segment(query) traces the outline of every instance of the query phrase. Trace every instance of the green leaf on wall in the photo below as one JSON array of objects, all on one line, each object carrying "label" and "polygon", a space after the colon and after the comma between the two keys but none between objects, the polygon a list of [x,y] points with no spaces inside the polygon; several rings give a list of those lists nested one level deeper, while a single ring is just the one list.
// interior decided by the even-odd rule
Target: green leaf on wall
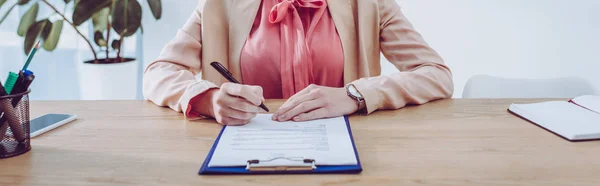
[{"label": "green leaf on wall", "polygon": [[19,5],[23,5],[27,4],[30,0],[19,0],[17,4]]},{"label": "green leaf on wall", "polygon": [[126,37],[133,35],[137,31],[141,24],[142,12],[141,6],[137,0],[116,0],[116,1],[112,15],[112,20],[113,28],[119,35],[123,35]]},{"label": "green leaf on wall", "polygon": [[147,0],[150,8],[155,19],[160,19],[162,14],[162,9],[161,0]]},{"label": "green leaf on wall", "polygon": [[49,30],[49,31],[46,35],[45,31],[42,35],[43,43],[43,48],[48,51],[53,51],[56,47],[59,41],[63,26],[64,20],[58,20],[53,23],[49,24],[46,24],[44,30]]},{"label": "green leaf on wall", "polygon": [[18,35],[22,37],[23,35],[24,37],[31,25],[35,23],[35,20],[37,16],[39,8],[39,4],[37,3],[33,5],[29,8],[29,9],[22,17],[18,26],[17,33]]},{"label": "green leaf on wall", "polygon": [[86,1],[81,1],[75,5],[75,9],[73,13],[73,23],[78,26],[80,25],[91,18],[94,14],[102,10],[107,7],[111,6],[112,2],[112,0],[84,0]]},{"label": "green leaf on wall", "polygon": [[24,52],[26,56],[31,50],[44,30],[46,26],[46,24],[51,24],[49,20],[45,19],[46,20],[42,20],[35,23],[29,28],[25,37],[24,45]]}]

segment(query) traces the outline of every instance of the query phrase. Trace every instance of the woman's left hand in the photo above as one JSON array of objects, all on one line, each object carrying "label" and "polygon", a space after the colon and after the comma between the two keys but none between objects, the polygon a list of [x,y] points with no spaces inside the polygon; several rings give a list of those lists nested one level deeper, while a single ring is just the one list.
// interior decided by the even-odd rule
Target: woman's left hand
[{"label": "woman's left hand", "polygon": [[337,88],[314,85],[311,85],[297,93],[288,99],[273,115],[273,120],[278,121],[287,121],[291,120],[296,121],[303,121],[347,115],[356,112],[358,108],[356,101],[346,94],[346,88]]}]

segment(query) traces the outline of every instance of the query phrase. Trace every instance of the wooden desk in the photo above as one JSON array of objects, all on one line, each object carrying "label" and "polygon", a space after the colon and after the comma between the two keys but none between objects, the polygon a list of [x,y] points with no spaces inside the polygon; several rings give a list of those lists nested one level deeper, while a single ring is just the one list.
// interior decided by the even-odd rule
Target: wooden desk
[{"label": "wooden desk", "polygon": [[[600,141],[572,143],[562,139],[510,114],[506,110],[511,102],[534,102],[543,100],[466,100],[456,99],[438,101],[416,107],[409,107],[395,111],[379,111],[369,116],[351,116],[351,123],[356,143],[364,169],[360,175],[290,175],[244,176],[199,176],[197,173],[221,127],[212,121],[185,121],[181,114],[143,101],[81,101],[31,102],[32,118],[48,113],[73,113],[79,116],[78,120],[31,140],[33,149],[26,154],[13,158],[0,160],[0,185],[241,185],[362,185],[564,185],[600,185]],[[268,106],[274,110],[282,101],[268,101]]]}]

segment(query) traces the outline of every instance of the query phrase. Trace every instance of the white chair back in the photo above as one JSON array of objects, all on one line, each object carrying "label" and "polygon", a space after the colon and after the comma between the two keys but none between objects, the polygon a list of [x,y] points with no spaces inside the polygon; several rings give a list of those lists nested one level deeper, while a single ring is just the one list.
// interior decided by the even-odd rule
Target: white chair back
[{"label": "white chair back", "polygon": [[483,75],[476,75],[468,80],[463,91],[463,98],[571,98],[583,95],[595,95],[596,91],[586,80],[578,77],[569,77],[550,79],[512,79]]}]

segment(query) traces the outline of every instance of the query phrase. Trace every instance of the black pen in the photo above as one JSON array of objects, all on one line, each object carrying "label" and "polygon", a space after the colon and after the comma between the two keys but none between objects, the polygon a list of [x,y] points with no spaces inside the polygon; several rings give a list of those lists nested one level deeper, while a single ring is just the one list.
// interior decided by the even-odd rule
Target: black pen
[{"label": "black pen", "polygon": [[[7,129],[10,127],[11,130],[14,137],[16,141],[21,142],[26,139],[25,138],[25,134],[23,129],[17,117],[15,112],[13,111],[14,107],[11,105],[10,98],[2,98],[4,99],[0,99],[0,109],[3,113],[2,117],[0,120],[0,134],[1,132],[0,137],[4,138]],[[7,96],[8,94],[2,87],[2,90],[0,90],[0,96]]]},{"label": "black pen", "polygon": [[[13,92],[18,93],[22,93],[26,91],[28,89],[35,77],[35,76],[32,71],[27,70],[23,71],[20,71],[19,75],[21,80],[16,82]],[[5,111],[4,115],[0,118],[0,140],[3,138],[6,132],[9,125],[6,121],[8,116],[7,114],[11,114]],[[22,96],[20,96],[12,98],[12,107],[15,108],[22,98]],[[4,87],[3,89],[1,82],[0,84],[0,95],[7,95],[6,91],[4,91]]]},{"label": "black pen", "polygon": [[[223,65],[218,62],[214,61],[216,62],[212,62],[210,65],[214,68],[223,76],[229,81],[233,83],[240,84],[241,84],[240,82],[236,80],[233,76]],[[268,112],[269,112],[269,109],[262,103],[261,102],[260,107],[263,109]]]},{"label": "black pen", "polygon": [[[21,93],[26,92],[31,84],[35,77],[35,76],[32,71],[26,70],[24,71],[20,71],[19,73],[21,81],[18,81],[13,90],[15,90],[12,92]],[[12,103],[13,107],[17,107],[16,106],[20,101],[22,99],[22,96],[17,97],[12,99]]]}]

